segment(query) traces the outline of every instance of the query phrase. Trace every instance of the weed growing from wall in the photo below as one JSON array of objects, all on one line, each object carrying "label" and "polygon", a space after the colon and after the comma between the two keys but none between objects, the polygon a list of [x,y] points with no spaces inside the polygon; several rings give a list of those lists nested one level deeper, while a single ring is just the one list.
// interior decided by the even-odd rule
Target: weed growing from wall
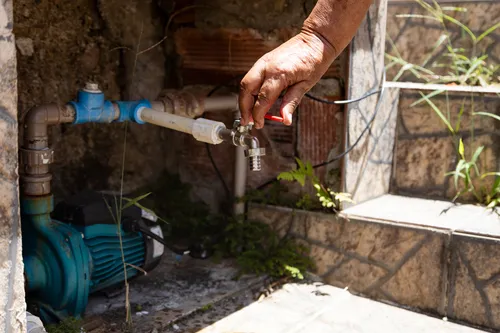
[{"label": "weed growing from wall", "polygon": [[[484,146],[479,146],[471,153],[465,147],[463,139],[460,134],[462,129],[461,119],[465,111],[465,99],[461,107],[455,124],[452,123],[449,109],[444,111],[438,108],[431,98],[443,92],[441,91],[436,91],[426,95],[420,93],[422,98],[411,105],[414,106],[424,101],[427,103],[438,116],[446,127],[452,138],[457,155],[458,161],[454,170],[444,176],[453,176],[453,183],[457,193],[453,199],[454,202],[468,194],[473,196],[475,201],[492,209],[500,205],[500,171],[484,170],[484,167],[480,165],[479,160],[484,152]],[[486,112],[475,112],[474,107],[474,103],[472,103],[472,109],[468,111],[472,117],[487,117],[494,121],[500,121],[500,117],[498,115]],[[472,122],[470,130],[471,134],[471,147],[474,143],[474,123]],[[445,96],[448,98],[447,91]],[[471,99],[474,98],[472,94]]]},{"label": "weed growing from wall", "polygon": [[[385,55],[389,62],[386,69],[398,66],[399,70],[393,80],[397,81],[405,74],[409,72],[419,81],[427,83],[435,83],[488,86],[500,83],[500,65],[489,62],[487,54],[478,51],[480,45],[487,37],[500,28],[500,22],[478,34],[473,33],[471,29],[460,21],[449,15],[450,12],[465,12],[466,8],[458,7],[442,7],[434,0],[430,3],[422,0],[415,0],[426,11],[426,15],[409,14],[397,15],[397,17],[412,19],[420,19],[438,23],[442,29],[442,34],[432,45],[432,50],[421,64],[413,64],[403,59],[395,44],[388,35],[388,40],[391,44],[391,51]],[[457,40],[453,38],[453,34],[448,26],[457,26],[462,33],[462,37]],[[464,44],[459,42],[465,42],[469,47],[456,46]],[[439,70],[442,74],[437,74]]]},{"label": "weed growing from wall", "polygon": [[[345,202],[352,202],[350,194],[347,193],[335,192],[321,183],[318,177],[314,174],[314,170],[310,162],[304,162],[297,158],[296,159],[298,167],[294,170],[283,172],[278,176],[278,180],[283,180],[293,182],[298,182],[303,188],[307,182],[311,183],[316,191],[316,196],[323,207],[338,213],[341,208],[341,204]],[[311,198],[306,193],[296,204],[298,208],[304,208],[310,205]]]}]

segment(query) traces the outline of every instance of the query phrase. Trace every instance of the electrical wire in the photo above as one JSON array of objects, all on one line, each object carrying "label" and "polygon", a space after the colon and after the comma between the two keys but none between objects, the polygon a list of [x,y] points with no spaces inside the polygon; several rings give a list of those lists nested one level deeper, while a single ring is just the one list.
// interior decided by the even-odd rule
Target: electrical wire
[{"label": "electrical wire", "polygon": [[[318,164],[313,166],[313,170],[330,164],[341,159],[351,152],[359,143],[364,136],[370,129],[377,115],[382,104],[383,99],[385,92],[385,85],[386,73],[384,69],[382,80],[381,88],[375,91],[371,91],[362,96],[358,98],[349,100],[341,101],[331,101],[320,99],[306,93],[306,97],[325,104],[346,104],[355,103],[365,99],[376,94],[380,94],[373,113],[366,126],[353,144],[342,153],[334,157],[327,161]],[[260,190],[276,182],[277,182],[277,178],[273,178],[257,187],[257,190]]]},{"label": "electrical wire", "polygon": [[[231,192],[214,159],[213,156],[212,152],[208,143],[205,143],[205,147],[212,166],[217,175],[217,176],[223,187],[226,194],[227,199],[230,201],[232,200],[232,196]],[[207,94],[207,97],[210,97],[220,89],[224,87],[226,85],[219,85],[215,87]]]},{"label": "electrical wire", "polygon": [[217,176],[222,184],[228,200],[231,200],[232,196],[231,191],[230,191],[228,186],[221,173],[219,168],[217,166],[212,154],[210,147],[208,143],[205,143],[206,150],[211,163],[217,175]]},{"label": "electrical wire", "polygon": [[330,164],[342,158],[352,151],[359,143],[366,133],[370,128],[376,117],[381,106],[385,91],[385,87],[382,87],[379,92],[379,98],[376,104],[375,109],[372,116],[368,122],[366,126],[353,144],[347,149],[342,153],[336,156],[329,160],[313,166],[313,170]]},{"label": "electrical wire", "polygon": [[[384,70],[383,74],[381,88],[379,89],[370,91],[358,98],[348,100],[332,101],[327,100],[316,97],[308,93],[305,94],[305,97],[318,102],[329,105],[342,105],[356,103],[374,95],[378,94],[379,96],[374,112],[366,126],[353,144],[342,153],[326,161],[313,166],[313,169],[321,168],[341,159],[351,152],[359,143],[364,136],[370,129],[380,109],[385,91],[385,84],[386,74]],[[212,165],[219,179],[223,185],[227,196],[231,199],[231,193],[221,173],[214,160],[208,143],[206,143],[206,149]],[[262,189],[276,182],[278,178],[274,178],[257,187],[257,190]],[[215,87],[208,93],[207,97],[211,96],[226,85],[220,85]]]}]

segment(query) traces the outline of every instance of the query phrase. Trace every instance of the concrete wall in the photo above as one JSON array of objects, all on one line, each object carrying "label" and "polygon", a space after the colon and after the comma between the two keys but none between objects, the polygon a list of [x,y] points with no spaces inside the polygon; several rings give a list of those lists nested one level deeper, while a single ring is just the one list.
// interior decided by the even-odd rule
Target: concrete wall
[{"label": "concrete wall", "polygon": [[15,43],[13,31],[12,0],[0,2],[0,291],[0,332],[26,332],[26,309],[24,289],[23,266],[21,252],[22,245],[19,212],[18,187],[18,145],[16,140],[18,131],[17,114],[17,81]]}]

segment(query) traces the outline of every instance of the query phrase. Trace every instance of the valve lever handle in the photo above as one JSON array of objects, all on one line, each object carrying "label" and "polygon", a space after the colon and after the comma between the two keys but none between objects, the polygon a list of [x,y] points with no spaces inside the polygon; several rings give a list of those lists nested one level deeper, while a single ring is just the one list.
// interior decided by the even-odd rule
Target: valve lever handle
[{"label": "valve lever handle", "polygon": [[283,117],[274,116],[272,115],[266,114],[264,118],[272,121],[279,122],[283,123],[284,120]]}]

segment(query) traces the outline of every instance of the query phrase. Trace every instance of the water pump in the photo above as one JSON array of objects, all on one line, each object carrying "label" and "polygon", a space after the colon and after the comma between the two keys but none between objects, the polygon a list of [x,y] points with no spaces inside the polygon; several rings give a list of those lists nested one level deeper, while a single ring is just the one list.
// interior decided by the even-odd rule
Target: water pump
[{"label": "water pump", "polygon": [[140,270],[149,271],[157,265],[164,250],[164,242],[161,229],[151,217],[147,217],[141,209],[131,206],[121,212],[121,221],[116,221],[117,214],[112,214],[108,206],[114,207],[115,199],[97,192],[85,192],[63,201],[54,208],[54,199],[51,190],[51,175],[49,167],[53,160],[53,152],[48,143],[48,126],[64,123],[78,124],[91,122],[106,123],[130,121],[142,124],[149,123],[190,134],[199,141],[217,145],[225,141],[245,151],[251,171],[259,171],[261,167],[260,159],[265,153],[258,140],[250,134],[250,127],[242,127],[236,121],[234,129],[227,129],[224,124],[199,117],[205,110],[224,109],[234,110],[235,97],[199,100],[188,94],[180,92],[165,93],[158,101],[107,101],[96,84],[87,84],[78,94],[77,100],[63,105],[41,105],[29,111],[23,121],[23,143],[20,149],[21,169],[21,209],[26,289],[28,305],[46,323],[57,322],[68,316],[81,317],[87,305],[89,294],[121,283],[125,280],[137,276]]},{"label": "water pump", "polygon": [[[108,208],[115,205],[115,197],[96,192],[86,191],[58,204],[50,216],[53,204],[51,199],[24,198],[22,205],[23,254],[24,258],[26,286],[28,293],[28,303],[46,323],[56,322],[68,316],[80,316],[86,307],[89,294],[114,286],[127,279],[131,279],[141,273],[139,270],[150,271],[157,266],[164,251],[164,245],[147,234],[153,234],[157,237],[163,238],[162,228],[147,213],[135,206],[128,207],[121,212],[121,222],[117,224],[115,212]],[[132,230],[133,225],[140,225],[144,232]]]}]

